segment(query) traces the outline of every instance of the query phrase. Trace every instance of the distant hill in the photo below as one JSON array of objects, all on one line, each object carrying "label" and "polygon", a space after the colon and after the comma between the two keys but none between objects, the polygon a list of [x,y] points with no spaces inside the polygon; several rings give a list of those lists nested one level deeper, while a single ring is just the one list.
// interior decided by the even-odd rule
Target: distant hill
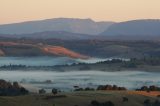
[{"label": "distant hill", "polygon": [[128,40],[126,39],[140,40],[144,40],[155,39],[160,38],[160,20],[148,19],[149,20],[145,19],[147,20],[136,20],[124,22],[117,23],[112,25],[108,28],[103,33],[99,34],[102,35],[109,39],[124,39]]},{"label": "distant hill", "polygon": [[60,46],[45,45],[41,44],[34,45],[32,44],[19,43],[13,42],[0,42],[0,56],[18,56],[16,57],[21,56],[62,56],[62,57],[64,56],[72,58],[76,58],[85,59],[89,58],[89,57],[73,51],[64,47]]},{"label": "distant hill", "polygon": [[14,57],[23,56],[50,56],[66,56],[74,58],[81,58],[83,59],[87,57],[91,57],[106,58],[110,57],[125,58],[138,58],[151,57],[149,56],[156,57],[160,57],[160,41],[118,41],[98,40],[69,40],[49,39],[30,39],[24,38],[26,39],[20,39],[2,38],[4,39],[0,39],[0,56],[16,56]]},{"label": "distant hill", "polygon": [[74,33],[62,31],[45,31],[43,32],[39,32],[28,34],[0,34],[1,37],[16,38],[29,38],[33,39],[31,38],[38,39],[55,39],[70,40],[77,40],[75,39],[81,40],[90,39],[94,36],[85,34]]},{"label": "distant hill", "polygon": [[85,56],[70,50],[60,46],[46,46],[42,48],[41,48],[44,52],[55,55],[60,56],[65,56],[73,58],[77,58],[86,59],[90,57]]},{"label": "distant hill", "polygon": [[38,32],[51,31],[62,31],[75,33],[88,34],[95,35],[103,32],[111,25],[115,23],[113,22],[96,22],[90,19],[82,19],[64,18],[56,18],[52,19],[49,19],[36,21],[32,21],[19,23],[10,24],[0,25],[0,33],[3,34],[26,34]]}]

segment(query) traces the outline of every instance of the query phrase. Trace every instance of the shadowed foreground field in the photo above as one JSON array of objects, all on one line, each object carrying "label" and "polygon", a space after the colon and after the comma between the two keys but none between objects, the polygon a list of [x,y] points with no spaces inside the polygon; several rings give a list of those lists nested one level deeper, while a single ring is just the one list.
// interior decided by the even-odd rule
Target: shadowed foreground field
[{"label": "shadowed foreground field", "polygon": [[[104,102],[109,101],[113,102],[115,106],[145,106],[144,103],[145,100],[148,99],[152,102],[159,99],[157,96],[146,96],[135,93],[129,93],[125,91],[84,91],[86,92],[81,92],[63,93],[59,94],[55,96],[54,96],[51,94],[46,94],[42,95],[36,94],[32,94],[24,96],[3,97],[1,95],[0,100],[0,106],[92,106],[94,105],[91,105],[91,101],[95,100],[99,102]],[[128,100],[124,102],[123,99],[124,97],[128,99]]]}]

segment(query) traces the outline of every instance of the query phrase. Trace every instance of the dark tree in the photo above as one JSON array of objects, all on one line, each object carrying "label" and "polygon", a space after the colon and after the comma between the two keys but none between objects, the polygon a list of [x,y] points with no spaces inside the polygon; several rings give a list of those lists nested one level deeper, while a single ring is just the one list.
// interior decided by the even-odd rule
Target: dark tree
[{"label": "dark tree", "polygon": [[39,92],[39,94],[45,94],[47,92],[43,89],[40,89]]},{"label": "dark tree", "polygon": [[52,92],[55,96],[58,92],[58,90],[54,88],[53,87]]}]

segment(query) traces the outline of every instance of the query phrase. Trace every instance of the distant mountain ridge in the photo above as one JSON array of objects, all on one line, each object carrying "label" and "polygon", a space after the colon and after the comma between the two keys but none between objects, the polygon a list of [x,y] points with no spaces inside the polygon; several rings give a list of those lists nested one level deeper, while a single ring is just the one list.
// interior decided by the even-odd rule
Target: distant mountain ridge
[{"label": "distant mountain ridge", "polygon": [[117,23],[112,25],[102,33],[99,35],[112,36],[116,36],[135,37],[133,36],[138,37],[138,36],[141,37],[152,36],[152,37],[156,36],[160,36],[160,20],[156,19],[158,20],[154,19],[146,19],[142,20],[135,20],[123,22]]},{"label": "distant mountain ridge", "polygon": [[92,35],[96,35],[103,32],[104,31],[111,25],[115,23],[113,22],[96,22],[90,19],[85,19],[67,18],[56,18],[52,19],[49,19],[36,21],[32,21],[17,23],[10,24],[0,25],[0,33],[3,34],[27,34],[39,32],[50,31],[62,31],[74,33],[88,34]]},{"label": "distant mountain ridge", "polygon": [[55,19],[50,19],[37,21],[33,21],[18,23],[2,25],[0,25],[0,36],[3,37],[9,37],[7,38],[14,37],[21,38],[50,39],[75,40],[98,39],[105,40],[103,39],[114,40],[160,40],[160,19],[148,19],[134,20],[116,23],[114,22],[96,22],[90,19],[84,19],[64,18],[53,18]]}]

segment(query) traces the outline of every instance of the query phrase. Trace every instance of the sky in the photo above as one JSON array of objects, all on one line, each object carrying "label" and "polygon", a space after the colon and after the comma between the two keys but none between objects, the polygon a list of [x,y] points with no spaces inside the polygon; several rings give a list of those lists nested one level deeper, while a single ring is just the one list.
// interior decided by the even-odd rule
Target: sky
[{"label": "sky", "polygon": [[160,0],[0,0],[0,24],[14,23],[19,22],[35,20],[39,20],[46,19],[63,17],[68,18],[82,18],[82,19],[86,18],[90,18],[96,21],[114,21],[118,22],[130,20],[141,19],[160,19]]}]

